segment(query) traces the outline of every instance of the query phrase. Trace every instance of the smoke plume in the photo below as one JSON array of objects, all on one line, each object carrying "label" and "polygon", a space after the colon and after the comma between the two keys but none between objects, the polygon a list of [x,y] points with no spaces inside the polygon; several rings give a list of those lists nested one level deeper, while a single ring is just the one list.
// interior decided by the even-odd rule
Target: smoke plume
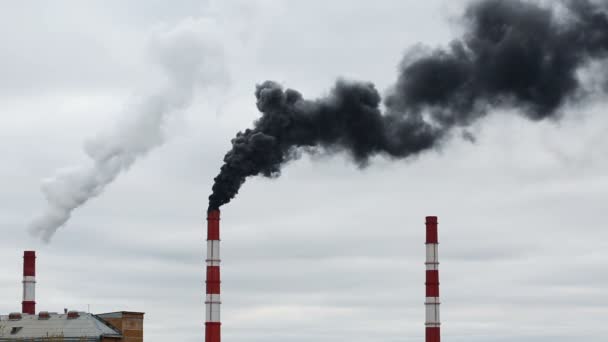
[{"label": "smoke plume", "polygon": [[163,127],[168,117],[174,113],[187,107],[191,102],[195,85],[204,86],[225,80],[225,70],[223,64],[223,52],[214,23],[210,21],[190,19],[171,29],[160,30],[150,40],[149,48],[152,56],[166,74],[167,82],[166,86],[160,90],[135,100],[132,104],[125,107],[123,119],[107,134],[98,136],[85,144],[84,149],[90,160],[89,164],[57,170],[53,176],[43,180],[42,191],[48,203],[44,212],[29,224],[29,231],[48,242],[59,227],[66,223],[74,210],[99,194],[123,172],[127,170],[139,159],[164,142]]},{"label": "smoke plume", "polygon": [[[365,165],[371,156],[380,155],[398,159],[407,158],[443,144],[455,129],[469,126],[497,107],[514,108],[531,120],[558,119],[565,103],[574,103],[585,98],[589,91],[578,73],[591,62],[605,63],[608,50],[608,19],[605,5],[588,0],[569,0],[550,2],[553,7],[517,0],[488,0],[472,2],[463,15],[464,35],[444,48],[433,49],[421,47],[412,48],[401,63],[395,85],[388,92],[383,100],[372,83],[338,80],[327,97],[307,101],[298,91],[283,88],[275,82],[267,81],[257,86],[255,94],[261,116],[250,129],[237,133],[213,186],[209,201],[209,210],[216,209],[232,200],[248,176],[262,175],[268,177],[278,176],[283,165],[294,158],[299,150],[317,150],[348,153],[358,165]],[[470,140],[475,138],[466,131],[464,137]],[[605,75],[599,75],[605,83]]]}]

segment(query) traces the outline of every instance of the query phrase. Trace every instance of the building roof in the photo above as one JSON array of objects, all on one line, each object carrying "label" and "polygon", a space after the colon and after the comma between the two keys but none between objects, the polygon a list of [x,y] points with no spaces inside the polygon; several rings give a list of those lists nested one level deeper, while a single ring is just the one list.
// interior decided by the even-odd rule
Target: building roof
[{"label": "building roof", "polygon": [[90,337],[94,338],[105,337],[121,337],[121,333],[99,318],[95,315],[83,312],[78,312],[78,317],[72,318],[68,318],[68,314],[49,313],[47,319],[42,319],[37,315],[21,314],[21,319],[9,319],[9,316],[0,316],[0,341],[25,339],[53,337],[76,338]]},{"label": "building roof", "polygon": [[95,315],[103,319],[108,318],[120,318],[126,315],[133,315],[142,316],[146,313],[143,312],[125,311],[119,311],[115,312],[112,312],[99,314]]}]

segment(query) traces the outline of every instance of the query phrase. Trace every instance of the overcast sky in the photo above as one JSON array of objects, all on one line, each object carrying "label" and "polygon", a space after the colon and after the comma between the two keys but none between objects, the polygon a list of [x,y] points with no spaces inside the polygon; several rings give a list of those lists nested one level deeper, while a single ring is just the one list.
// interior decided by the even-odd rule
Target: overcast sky
[{"label": "overcast sky", "polygon": [[[20,310],[22,253],[27,248],[37,250],[37,310],[60,311],[64,308],[102,312],[125,310],[145,312],[145,341],[202,341],[204,330],[204,266],[205,212],[212,182],[236,131],[249,127],[256,116],[254,85],[271,78],[312,98],[326,94],[337,77],[373,81],[382,92],[396,79],[397,66],[406,49],[414,44],[445,45],[462,31],[456,19],[467,2],[445,0],[364,2],[360,1],[88,1],[75,1],[3,2],[0,6],[0,209],[0,314]],[[306,157],[286,165],[280,179],[250,178],[234,201],[222,208],[222,327],[224,340],[236,342],[424,341],[424,216],[439,215],[442,338],[453,342],[604,341],[608,331],[608,236],[605,221],[608,186],[608,121],[602,97],[570,109],[560,122],[530,123],[512,112],[497,112],[471,129],[477,136],[476,144],[456,139],[441,149],[404,162],[377,158],[364,170],[356,168],[345,155]],[[46,207],[39,182],[59,168],[90,163],[81,146],[129,115],[125,105],[165,80],[148,45],[155,34],[203,19],[214,23],[224,58],[218,64],[227,74],[198,86],[191,106],[172,116],[163,129],[167,141],[118,177],[101,195],[75,211],[72,218],[47,246],[28,234],[25,226]]]}]

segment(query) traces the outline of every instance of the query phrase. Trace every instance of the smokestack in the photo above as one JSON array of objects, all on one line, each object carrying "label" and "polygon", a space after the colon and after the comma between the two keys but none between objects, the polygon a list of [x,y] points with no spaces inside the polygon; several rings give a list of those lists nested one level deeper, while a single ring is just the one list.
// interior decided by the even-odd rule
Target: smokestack
[{"label": "smokestack", "polygon": [[220,296],[220,251],[219,247],[220,241],[219,229],[220,211],[217,210],[208,211],[207,222],[207,257],[206,262],[207,266],[206,273],[206,298],[205,302],[206,306],[205,342],[221,342],[221,337],[220,306],[221,305]]},{"label": "smokestack", "polygon": [[35,261],[36,257],[35,255],[35,251],[24,251],[23,276],[23,294],[22,309],[22,313],[34,315],[35,313],[35,282]]},{"label": "smokestack", "polygon": [[440,303],[439,296],[439,273],[438,250],[438,234],[437,229],[438,221],[436,216],[427,216],[426,219],[426,282],[426,295],[425,306],[426,310],[425,329],[425,342],[440,342],[440,312],[439,307]]}]

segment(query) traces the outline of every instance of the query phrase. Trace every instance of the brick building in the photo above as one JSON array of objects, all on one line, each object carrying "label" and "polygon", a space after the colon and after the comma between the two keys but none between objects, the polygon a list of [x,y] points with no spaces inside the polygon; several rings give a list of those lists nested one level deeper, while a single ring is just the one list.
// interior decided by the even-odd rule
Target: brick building
[{"label": "brick building", "polygon": [[136,312],[121,311],[119,312],[115,312],[95,315],[109,325],[117,329],[121,332],[122,338],[120,341],[127,342],[143,342],[143,319],[144,313]]}]

